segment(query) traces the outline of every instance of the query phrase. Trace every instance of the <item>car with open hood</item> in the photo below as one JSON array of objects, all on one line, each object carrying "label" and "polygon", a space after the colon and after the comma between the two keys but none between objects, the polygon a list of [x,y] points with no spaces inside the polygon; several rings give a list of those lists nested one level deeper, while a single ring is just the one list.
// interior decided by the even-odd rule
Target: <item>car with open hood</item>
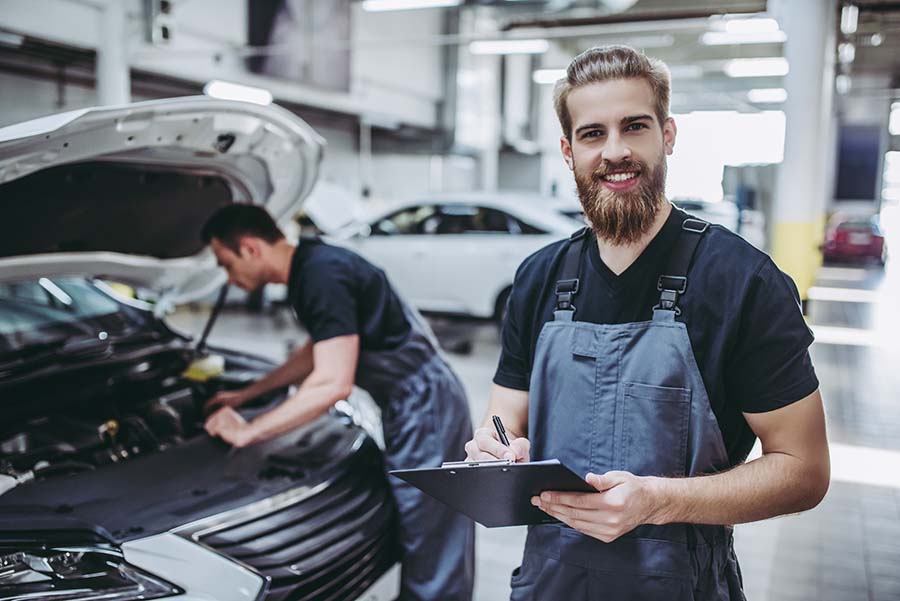
[{"label": "car with open hood", "polygon": [[[315,182],[324,142],[305,122],[282,108],[199,97],[160,100],[64,113],[0,129],[0,435],[0,600],[175,600],[393,599],[397,591],[394,507],[383,471],[381,451],[351,405],[345,402],[315,422],[273,440],[243,449],[234,449],[204,433],[202,404],[219,390],[242,386],[274,367],[269,361],[240,351],[205,346],[211,322],[198,342],[172,329],[160,318],[172,305],[203,297],[224,284],[225,276],[198,235],[203,222],[219,207],[238,202],[263,204],[281,223],[293,217]],[[279,390],[241,410],[248,418],[283,401],[289,391]],[[110,280],[153,295],[151,303],[121,295]]]}]

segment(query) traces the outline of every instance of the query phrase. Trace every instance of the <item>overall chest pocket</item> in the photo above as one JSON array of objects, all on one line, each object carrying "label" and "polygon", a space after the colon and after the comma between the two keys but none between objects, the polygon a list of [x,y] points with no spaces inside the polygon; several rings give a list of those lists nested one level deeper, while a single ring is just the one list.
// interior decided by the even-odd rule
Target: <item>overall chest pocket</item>
[{"label": "overall chest pocket", "polygon": [[632,382],[623,382],[620,389],[617,409],[621,419],[617,420],[618,462],[619,468],[638,475],[675,476],[685,476],[691,401],[691,390],[686,388],[656,386]]}]

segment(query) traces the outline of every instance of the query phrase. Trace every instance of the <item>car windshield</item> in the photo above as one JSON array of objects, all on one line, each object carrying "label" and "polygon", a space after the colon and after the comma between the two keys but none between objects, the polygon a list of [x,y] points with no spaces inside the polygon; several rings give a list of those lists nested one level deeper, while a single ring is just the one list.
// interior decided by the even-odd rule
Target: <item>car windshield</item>
[{"label": "car windshield", "polygon": [[95,338],[103,332],[110,336],[129,334],[144,324],[139,311],[129,309],[102,291],[90,281],[79,278],[41,278],[36,280],[0,283],[0,354],[16,353],[30,349],[45,348],[83,337]]}]

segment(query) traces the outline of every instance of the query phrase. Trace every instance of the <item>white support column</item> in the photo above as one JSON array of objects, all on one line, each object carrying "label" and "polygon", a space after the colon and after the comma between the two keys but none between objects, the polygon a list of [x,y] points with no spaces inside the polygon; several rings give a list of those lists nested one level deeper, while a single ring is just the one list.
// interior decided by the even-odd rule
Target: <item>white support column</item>
[{"label": "white support column", "polygon": [[97,51],[96,72],[98,100],[100,105],[116,105],[130,103],[131,95],[130,69],[128,57],[128,49],[126,3],[121,0],[107,0],[98,11],[100,38]]},{"label": "white support column", "polygon": [[785,54],[790,70],[784,81],[788,96],[784,106],[786,121],[784,160],[778,171],[773,216],[774,220],[772,254],[777,264],[794,279],[804,300],[808,289],[814,282],[822,258],[818,247],[822,239],[827,198],[830,194],[833,171],[828,161],[834,156],[830,145],[834,145],[832,110],[834,63],[834,23],[836,7],[834,0],[782,0],[772,3],[775,14],[787,35]]}]

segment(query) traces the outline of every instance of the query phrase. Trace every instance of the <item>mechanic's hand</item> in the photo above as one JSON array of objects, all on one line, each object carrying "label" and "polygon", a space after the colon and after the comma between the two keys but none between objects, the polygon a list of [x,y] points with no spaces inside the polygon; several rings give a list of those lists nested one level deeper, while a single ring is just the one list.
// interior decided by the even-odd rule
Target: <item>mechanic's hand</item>
[{"label": "mechanic's hand", "polygon": [[653,517],[658,507],[651,477],[640,477],[625,471],[610,471],[603,475],[587,474],[586,481],[596,489],[598,493],[583,493],[546,491],[530,499],[532,504],[558,520],[587,535],[605,542],[611,542],[642,524],[653,523]]},{"label": "mechanic's hand", "polygon": [[237,390],[224,390],[220,391],[208,400],[204,405],[204,413],[209,414],[222,407],[237,407],[249,401],[252,398],[246,394],[245,389]]},{"label": "mechanic's hand", "polygon": [[516,438],[510,441],[510,446],[506,447],[499,441],[496,432],[493,428],[482,427],[475,431],[473,439],[466,443],[465,448],[467,454],[466,461],[484,461],[506,459],[521,463],[528,462],[530,458],[530,441],[526,438]]},{"label": "mechanic's hand", "polygon": [[238,448],[244,447],[253,442],[253,437],[250,424],[239,414],[232,407],[222,407],[208,418],[203,426],[209,435],[219,437],[226,442]]}]

